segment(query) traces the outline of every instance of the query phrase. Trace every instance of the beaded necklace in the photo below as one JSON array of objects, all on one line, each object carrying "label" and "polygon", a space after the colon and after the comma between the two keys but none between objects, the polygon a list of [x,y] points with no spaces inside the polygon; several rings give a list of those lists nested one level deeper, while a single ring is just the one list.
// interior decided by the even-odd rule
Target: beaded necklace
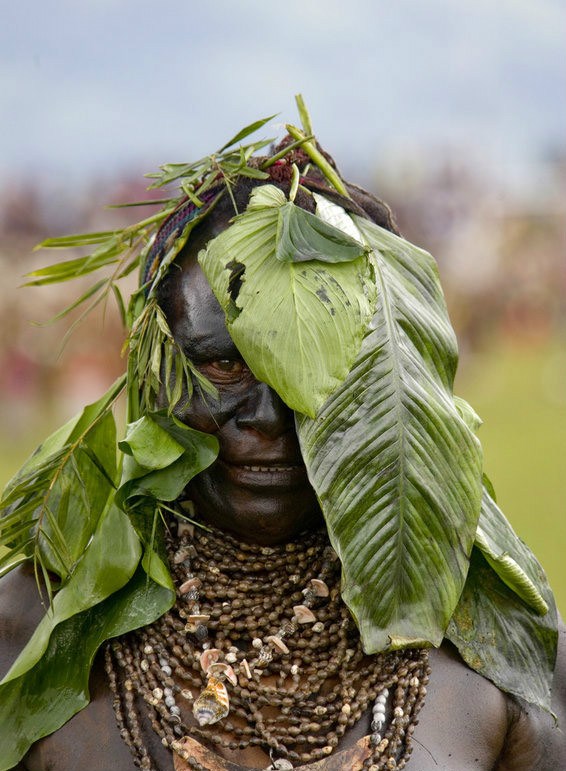
[{"label": "beaded necklace", "polygon": [[232,752],[257,745],[271,757],[270,769],[289,769],[324,758],[334,751],[341,738],[373,706],[369,755],[362,766],[373,771],[404,767],[412,750],[411,739],[425,695],[429,672],[427,650],[409,650],[369,656],[364,655],[355,624],[340,597],[340,564],[323,531],[302,535],[296,542],[270,547],[242,543],[219,531],[206,532],[183,523],[173,524],[166,543],[177,593],[177,604],[155,623],[110,643],[106,650],[106,666],[119,728],[139,768],[156,771],[143,737],[141,712],[144,708],[163,744],[179,756],[192,771],[207,771],[184,746],[184,736]]}]

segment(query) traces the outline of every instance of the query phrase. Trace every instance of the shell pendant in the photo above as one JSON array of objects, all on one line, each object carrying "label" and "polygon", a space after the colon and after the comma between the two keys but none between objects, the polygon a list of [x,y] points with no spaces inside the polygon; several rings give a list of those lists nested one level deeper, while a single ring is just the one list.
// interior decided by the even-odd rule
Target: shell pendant
[{"label": "shell pendant", "polygon": [[193,714],[200,726],[214,724],[228,715],[229,711],[229,698],[227,690],[223,682],[216,677],[210,676],[205,688],[194,702],[193,707]]}]

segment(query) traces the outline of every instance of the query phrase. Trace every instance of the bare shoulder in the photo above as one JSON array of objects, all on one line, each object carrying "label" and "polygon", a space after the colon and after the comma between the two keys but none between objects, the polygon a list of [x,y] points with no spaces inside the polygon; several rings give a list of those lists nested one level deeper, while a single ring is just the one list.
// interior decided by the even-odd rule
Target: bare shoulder
[{"label": "bare shoulder", "polygon": [[467,666],[450,643],[445,640],[440,649],[430,651],[431,676],[427,689],[427,695],[414,736],[413,753],[408,768],[414,767],[423,771],[492,771],[504,745],[508,726],[507,697],[493,684]]},{"label": "bare shoulder", "polygon": [[36,582],[33,569],[28,565],[18,567],[0,580],[0,679],[5,674],[32,634],[44,613],[44,609]]},{"label": "bare shoulder", "polygon": [[518,763],[525,753],[531,752],[534,758],[528,771],[557,771],[557,769],[566,769],[566,627],[560,619],[558,649],[552,691],[552,709],[554,716],[527,704],[514,704],[506,747],[496,771],[510,771],[516,768]]},{"label": "bare shoulder", "polygon": [[488,771],[555,771],[566,768],[566,628],[560,621],[558,653],[555,670],[552,708],[556,718],[542,710],[517,700],[501,691],[491,682],[467,667],[451,644],[445,641],[439,650],[431,651],[431,675],[427,696],[414,737],[415,741],[410,767],[438,771],[469,771],[481,769]]}]

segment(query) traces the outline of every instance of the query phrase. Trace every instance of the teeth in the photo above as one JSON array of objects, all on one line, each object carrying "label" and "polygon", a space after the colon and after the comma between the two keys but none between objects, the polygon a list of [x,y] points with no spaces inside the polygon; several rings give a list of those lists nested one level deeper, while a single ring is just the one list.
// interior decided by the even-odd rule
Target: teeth
[{"label": "teeth", "polygon": [[256,472],[283,472],[291,470],[297,467],[292,465],[280,466],[264,466],[248,465],[244,465],[242,468],[249,471]]}]

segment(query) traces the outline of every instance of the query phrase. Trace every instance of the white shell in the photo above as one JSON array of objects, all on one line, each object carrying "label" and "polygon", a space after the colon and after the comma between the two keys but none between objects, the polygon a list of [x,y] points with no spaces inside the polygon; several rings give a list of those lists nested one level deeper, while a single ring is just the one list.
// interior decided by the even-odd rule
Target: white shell
[{"label": "white shell", "polygon": [[178,565],[182,563],[189,555],[188,551],[185,549],[179,549],[175,554],[173,560],[174,564]]},{"label": "white shell", "polygon": [[308,607],[304,605],[298,605],[293,607],[294,617],[298,623],[303,624],[307,624],[316,622],[316,617]]},{"label": "white shell", "polygon": [[204,614],[195,614],[187,616],[187,622],[195,625],[206,624],[209,620],[211,616]]},{"label": "white shell", "polygon": [[329,589],[327,585],[323,580],[319,579],[311,579],[310,583],[310,587],[314,594],[319,597],[329,597]]},{"label": "white shell", "polygon": [[243,672],[245,677],[249,680],[251,679],[252,675],[249,665],[246,659],[243,659],[240,664],[240,668]]},{"label": "white shell", "polygon": [[270,635],[265,638],[267,642],[272,644],[272,646],[282,653],[287,655],[290,651],[281,638],[276,635]]},{"label": "white shell", "polygon": [[184,582],[179,588],[180,594],[187,594],[191,590],[200,588],[201,584],[202,584],[201,580],[197,577],[191,577]]},{"label": "white shell", "polygon": [[209,671],[210,666],[219,660],[221,653],[220,649],[212,648],[203,651],[200,657],[200,663],[203,670],[205,672]]},{"label": "white shell", "polygon": [[186,522],[179,522],[177,528],[178,536],[183,536],[181,535],[187,534],[192,539],[194,535],[194,525]]},{"label": "white shell", "polygon": [[216,677],[223,676],[227,677],[230,682],[235,686],[237,685],[238,681],[235,673],[232,667],[228,664],[224,662],[217,662],[211,664],[207,670],[208,674],[213,675]]}]

